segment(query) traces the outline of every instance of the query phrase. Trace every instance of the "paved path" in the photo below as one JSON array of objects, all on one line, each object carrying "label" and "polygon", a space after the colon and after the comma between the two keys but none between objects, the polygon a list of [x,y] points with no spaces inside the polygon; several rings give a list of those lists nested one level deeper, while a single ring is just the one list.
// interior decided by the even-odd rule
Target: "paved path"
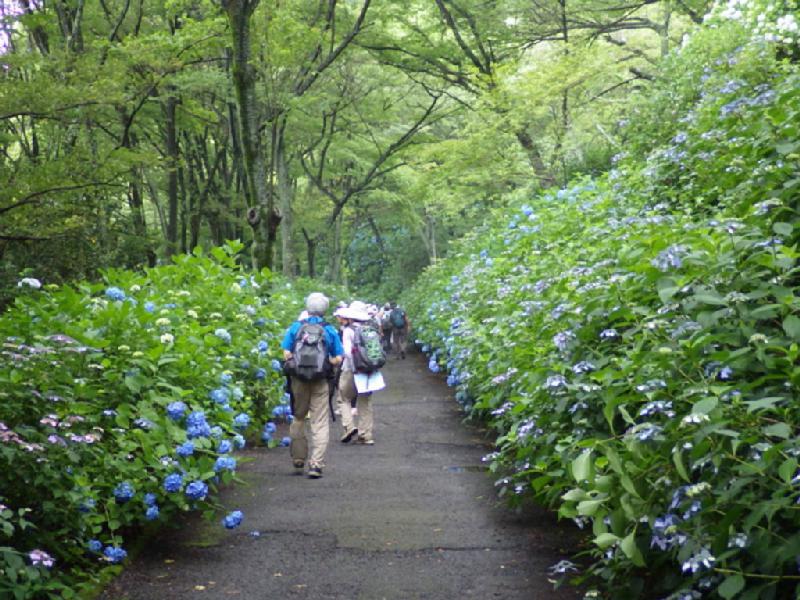
[{"label": "paved path", "polygon": [[557,526],[551,514],[528,511],[518,516],[496,500],[492,476],[484,472],[480,458],[490,450],[480,432],[461,424],[462,415],[442,379],[429,373],[422,356],[413,354],[405,361],[393,359],[384,371],[389,387],[376,395],[376,446],[341,445],[336,422],[323,479],[315,480],[293,475],[287,449],[251,449],[243,454],[250,461],[239,469],[245,483],[222,493],[227,509],[242,509],[246,518],[241,528],[229,532],[217,524],[190,517],[182,530],[168,532],[150,543],[104,593],[102,600],[243,599],[442,599],[478,598],[567,600],[580,597],[571,589],[554,590],[547,577],[547,568],[566,556],[571,527]]}]

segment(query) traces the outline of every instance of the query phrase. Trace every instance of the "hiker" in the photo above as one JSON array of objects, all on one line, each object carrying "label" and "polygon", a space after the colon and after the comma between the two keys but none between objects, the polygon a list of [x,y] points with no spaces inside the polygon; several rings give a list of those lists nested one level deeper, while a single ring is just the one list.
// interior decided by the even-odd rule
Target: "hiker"
[{"label": "hiker", "polygon": [[[333,369],[342,362],[343,348],[335,328],[324,321],[323,317],[329,306],[329,299],[322,294],[316,292],[309,295],[306,300],[307,319],[295,321],[288,329],[281,344],[286,362],[285,368],[291,379],[294,419],[290,426],[290,453],[295,469],[302,471],[308,459],[308,477],[313,478],[321,477],[329,437],[330,397],[329,379],[333,376]],[[311,440],[311,456],[305,430],[306,415],[310,415],[309,432]]]},{"label": "hiker", "polygon": [[384,352],[388,353],[391,348],[391,343],[392,327],[390,319],[391,308],[391,304],[387,302],[381,309],[378,314],[377,317],[381,325],[382,344]]},{"label": "hiker", "polygon": [[[371,392],[359,393],[356,384],[356,377],[377,376],[381,377],[378,370],[385,362],[385,355],[380,344],[380,334],[370,322],[370,317],[363,302],[355,301],[348,307],[337,311],[337,316],[344,322],[343,333],[344,358],[339,388],[340,407],[342,418],[343,434],[339,441],[346,443],[353,441],[360,444],[374,445],[373,429],[374,419]],[[355,411],[348,410],[355,399]],[[355,412],[358,420],[356,424],[353,412]]]},{"label": "hiker", "polygon": [[405,355],[408,333],[410,329],[410,324],[406,312],[400,307],[396,303],[392,303],[392,307],[389,316],[389,320],[392,326],[392,335],[391,333],[392,346],[395,356],[400,356],[401,359],[405,359]]}]

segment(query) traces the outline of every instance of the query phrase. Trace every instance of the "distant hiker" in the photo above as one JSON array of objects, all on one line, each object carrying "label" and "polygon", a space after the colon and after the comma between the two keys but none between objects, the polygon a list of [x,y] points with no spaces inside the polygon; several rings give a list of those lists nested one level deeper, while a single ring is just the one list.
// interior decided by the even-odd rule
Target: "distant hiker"
[{"label": "distant hiker", "polygon": [[[363,303],[355,300],[349,307],[338,310],[336,315],[344,321],[343,335],[344,359],[339,388],[339,404],[342,417],[343,434],[339,441],[346,443],[354,440],[358,443],[369,445],[374,444],[373,430],[374,420],[371,392],[359,393],[356,381],[356,377],[381,377],[379,370],[385,362],[385,356],[380,341],[380,334],[370,322],[370,317]],[[353,413],[350,409],[353,399],[356,403],[357,425]]]},{"label": "distant hiker", "polygon": [[[286,332],[282,344],[286,364],[285,368],[291,379],[294,419],[290,427],[290,452],[295,469],[302,470],[308,459],[308,477],[321,478],[329,436],[329,391],[329,380],[333,374],[334,367],[342,362],[343,348],[335,328],[324,321],[323,316],[329,307],[329,300],[322,293],[311,293],[306,300],[307,318],[293,323]],[[309,445],[306,436],[305,423],[306,415],[310,415],[309,430],[311,441],[311,453],[309,458]]]},{"label": "distant hiker", "polygon": [[391,349],[391,343],[392,325],[390,320],[391,304],[387,302],[380,310],[377,315],[378,318],[381,325],[382,343],[385,352],[388,353]]},{"label": "distant hiker", "polygon": [[410,329],[410,324],[406,312],[396,304],[392,302],[392,307],[388,317],[392,327],[391,341],[392,339],[392,346],[395,356],[399,356],[405,360],[405,355],[408,333]]}]

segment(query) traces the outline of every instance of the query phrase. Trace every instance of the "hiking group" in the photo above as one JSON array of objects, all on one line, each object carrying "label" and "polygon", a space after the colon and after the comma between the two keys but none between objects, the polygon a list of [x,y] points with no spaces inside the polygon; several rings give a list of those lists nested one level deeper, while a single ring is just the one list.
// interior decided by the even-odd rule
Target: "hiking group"
[{"label": "hiking group", "polygon": [[329,308],[329,299],[316,291],[307,297],[305,310],[287,330],[281,345],[284,355],[284,366],[293,417],[290,427],[290,453],[294,468],[300,473],[306,467],[309,478],[321,478],[330,432],[329,421],[339,414],[342,428],[341,443],[374,444],[372,393],[386,387],[381,371],[390,349],[401,359],[405,358],[407,337],[410,326],[406,313],[394,303],[387,303],[381,308],[358,301],[340,304],[333,314],[338,323],[338,329],[323,319]]}]

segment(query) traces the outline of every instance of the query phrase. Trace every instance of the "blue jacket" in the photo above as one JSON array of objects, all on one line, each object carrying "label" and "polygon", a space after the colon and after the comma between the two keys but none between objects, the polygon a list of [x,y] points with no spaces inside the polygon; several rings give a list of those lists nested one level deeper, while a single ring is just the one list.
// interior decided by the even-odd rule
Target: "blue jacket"
[{"label": "blue jacket", "polygon": [[[295,339],[298,332],[303,323],[322,323],[324,319],[317,316],[312,316],[303,321],[296,321],[290,326],[285,335],[281,347],[291,353],[294,349]],[[343,347],[337,331],[332,325],[328,324],[324,327],[325,333],[325,341],[330,357],[336,357],[344,355]]]}]

